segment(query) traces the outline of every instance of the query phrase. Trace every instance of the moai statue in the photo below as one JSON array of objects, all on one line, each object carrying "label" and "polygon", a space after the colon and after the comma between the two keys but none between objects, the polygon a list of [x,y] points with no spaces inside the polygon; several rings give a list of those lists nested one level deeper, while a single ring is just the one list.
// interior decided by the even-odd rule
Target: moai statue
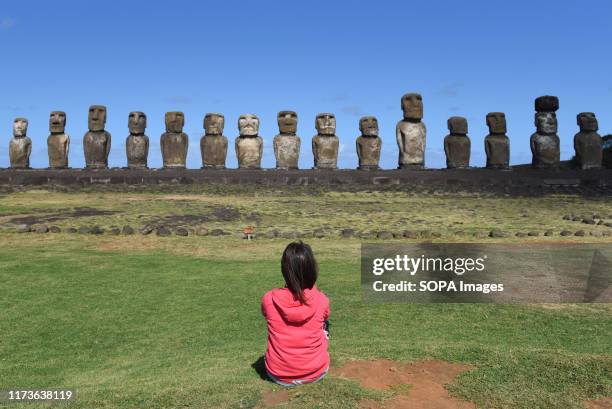
[{"label": "moai statue", "polygon": [[162,134],[160,140],[163,162],[163,168],[175,168],[184,169],[186,166],[186,160],[188,148],[188,135],[183,133],[184,121],[184,114],[181,112],[166,112],[165,119],[166,132]]},{"label": "moai statue", "polygon": [[559,99],[555,96],[542,96],[535,99],[535,108],[536,112],[535,117],[536,133],[532,134],[530,140],[530,144],[533,157],[532,162],[532,166],[536,168],[553,168],[558,167],[560,160],[560,140],[557,134],[557,123],[556,112],[559,107]]},{"label": "moai statue", "polygon": [[424,167],[425,162],[424,158],[426,142],[426,127],[422,121],[423,113],[422,95],[415,93],[407,93],[401,97],[401,106],[404,118],[396,124],[396,138],[399,149],[399,169],[419,169]]},{"label": "moai statue", "polygon": [[601,136],[597,133],[598,127],[598,123],[594,113],[588,112],[584,112],[577,115],[577,123],[581,131],[574,136],[574,140],[575,156],[574,161],[576,166],[581,169],[588,169],[599,168],[602,166],[603,144]]},{"label": "moai statue", "polygon": [[489,129],[489,133],[485,138],[485,150],[487,158],[486,167],[494,169],[509,169],[510,147],[509,139],[506,134],[507,130],[505,114],[501,112],[492,112],[487,114],[486,119],[487,125]]},{"label": "moai statue", "polygon": [[312,148],[314,159],[314,169],[337,169],[337,161],[339,145],[339,138],[335,135],[336,129],[336,119],[334,114],[328,113],[321,113],[316,116],[315,124],[318,134],[312,138]]},{"label": "moai statue", "polygon": [[223,135],[224,125],[224,116],[219,113],[207,113],[204,118],[203,125],[205,132],[200,141],[200,147],[203,165],[202,168],[225,169],[225,165],[227,154],[228,138]]},{"label": "moai statue", "polygon": [[13,137],[9,144],[9,149],[10,167],[17,169],[29,169],[29,159],[31,151],[31,139],[27,136],[28,120],[24,118],[15,118],[13,125]]},{"label": "moai statue", "polygon": [[108,157],[111,146],[111,134],[105,131],[105,127],[107,111],[105,106],[97,105],[93,105],[89,107],[88,120],[88,125],[89,131],[84,135],[83,144],[85,158],[86,168],[93,169],[103,169],[108,168]]},{"label": "moai statue", "polygon": [[602,164],[605,168],[612,169],[612,135],[607,135],[602,138],[602,142],[603,154]]},{"label": "moai statue", "polygon": [[373,116],[365,116],[360,118],[359,123],[359,129],[361,134],[356,141],[356,148],[359,161],[358,169],[363,170],[375,170],[380,169],[379,164],[382,142],[381,138],[379,136],[379,131],[377,119]]},{"label": "moai statue", "polygon": [[258,135],[259,127],[259,118],[253,114],[244,114],[239,116],[238,122],[239,134],[235,141],[235,149],[238,161],[239,168],[260,169],[263,151],[263,139]]},{"label": "moai statue", "polygon": [[468,130],[468,126],[467,119],[463,117],[452,117],[448,119],[447,124],[450,134],[445,137],[444,142],[444,149],[446,156],[447,169],[464,168],[468,168],[470,159],[471,147],[471,143],[467,134]]},{"label": "moai statue", "polygon": [[147,161],[149,149],[149,139],[145,132],[147,124],[147,118],[145,113],[137,111],[130,113],[128,117],[128,126],[130,134],[126,139],[126,145],[127,165],[129,169],[147,169]]},{"label": "moai statue", "polygon": [[47,139],[49,166],[50,169],[60,169],[68,167],[68,156],[70,140],[69,135],[65,134],[66,116],[65,112],[59,111],[54,111],[50,113],[49,128],[50,134]]},{"label": "moai statue", "polygon": [[293,111],[280,111],[277,116],[279,130],[279,134],[274,137],[273,142],[277,169],[298,169],[298,165],[301,142],[300,137],[296,135],[297,130],[298,118],[297,113]]}]

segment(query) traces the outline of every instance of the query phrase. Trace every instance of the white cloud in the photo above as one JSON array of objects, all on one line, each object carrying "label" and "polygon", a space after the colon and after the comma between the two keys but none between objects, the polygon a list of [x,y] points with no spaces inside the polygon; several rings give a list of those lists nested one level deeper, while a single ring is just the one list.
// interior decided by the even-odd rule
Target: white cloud
[{"label": "white cloud", "polygon": [[15,26],[15,20],[8,18],[3,18],[1,19],[0,20],[0,29],[9,29]]},{"label": "white cloud", "polygon": [[346,106],[342,108],[342,112],[356,116],[360,116],[364,113],[363,112],[360,106],[354,105],[350,105],[352,106]]}]

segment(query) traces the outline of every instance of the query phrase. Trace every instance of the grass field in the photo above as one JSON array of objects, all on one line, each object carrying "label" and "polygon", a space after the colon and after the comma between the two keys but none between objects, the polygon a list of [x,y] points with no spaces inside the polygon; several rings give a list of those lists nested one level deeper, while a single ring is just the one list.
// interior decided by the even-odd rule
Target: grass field
[{"label": "grass field", "polygon": [[[375,230],[429,229],[443,233],[437,240],[474,241],[475,236],[454,237],[456,229],[472,232],[501,228],[510,232],[555,229],[554,237],[485,239],[489,241],[583,241],[612,243],[611,237],[558,237],[561,229],[601,231],[607,227],[562,220],[565,214],[612,214],[609,200],[576,197],[506,198],[463,195],[429,197],[399,192],[356,193],[251,191],[247,192],[88,192],[72,193],[34,190],[4,194],[0,200],[0,314],[0,389],[62,387],[77,389],[77,399],[71,408],[247,408],[259,406],[263,392],[278,388],[261,378],[253,367],[265,351],[266,329],[259,307],[260,296],[272,287],[283,285],[278,262],[288,239],[259,239],[249,242],[237,237],[243,226],[253,224],[259,232],[272,230],[309,232],[321,227],[331,233],[324,239],[309,238],[321,268],[319,285],[332,302],[332,368],[351,360],[384,358],[407,361],[430,358],[472,364],[476,369],[462,374],[448,388],[454,395],[486,408],[582,408],[583,400],[612,395],[612,305],[492,305],[458,304],[417,305],[399,304],[373,305],[362,303],[359,279],[359,239],[337,239],[339,229]],[[61,233],[15,233],[12,226],[24,220],[54,224],[63,227],[86,225],[138,227],[161,220],[169,224],[218,228],[237,234],[220,237],[179,237],[90,235]],[[318,407],[353,408],[365,397],[382,401],[394,393],[365,390],[356,383],[332,374],[322,382],[293,390],[291,401],[278,407],[314,408]],[[83,208],[102,210],[78,216]],[[11,408],[48,406],[9,404]]]}]

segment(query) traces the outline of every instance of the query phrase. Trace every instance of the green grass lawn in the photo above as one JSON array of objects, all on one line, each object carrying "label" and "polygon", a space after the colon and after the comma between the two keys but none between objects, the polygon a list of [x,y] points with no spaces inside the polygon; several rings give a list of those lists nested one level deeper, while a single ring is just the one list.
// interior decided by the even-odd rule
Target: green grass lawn
[{"label": "green grass lawn", "polygon": [[[63,387],[76,389],[77,399],[72,408],[247,408],[257,406],[264,391],[278,388],[261,378],[252,366],[264,354],[267,330],[259,308],[260,297],[270,288],[283,285],[278,261],[288,240],[268,239],[248,242],[235,237],[173,237],[14,233],[0,232],[0,389]],[[309,239],[320,264],[320,288],[330,297],[332,309],[331,367],[337,367],[348,360],[384,358],[403,361],[432,358],[472,364],[477,368],[461,375],[448,387],[454,395],[474,402],[484,408],[581,408],[583,400],[612,395],[612,305],[588,305],[364,304],[361,299],[359,264],[359,240]],[[292,393],[291,408],[329,407],[352,408],[364,397],[383,399],[391,393],[370,391],[332,374],[319,384],[305,386]],[[111,201],[107,195],[28,192],[4,196],[1,204],[4,214],[46,214],[50,207],[96,206],[111,209],[133,206]],[[278,199],[246,197],[221,198],[213,195],[184,206],[189,209],[172,212],[195,213],[203,200],[249,207],[267,215],[266,204]],[[532,214],[555,213],[540,223],[564,223],[558,216],[570,208],[546,210],[549,202],[525,201],[526,210]],[[170,208],[168,202],[151,203],[141,199],[138,211],[124,213],[126,220],[135,220],[138,212],[153,214],[155,206]],[[403,214],[394,196],[386,218],[412,218],[415,212],[410,205]],[[568,197],[573,206],[598,211],[609,210],[609,205]],[[8,404],[10,408],[49,407],[45,404]],[[347,211],[346,215],[363,224],[367,218]],[[335,195],[327,195],[323,203],[339,202]],[[426,217],[437,217],[434,210],[426,209]],[[469,206],[458,199],[452,206]],[[439,198],[440,210],[448,201]],[[513,223],[510,215],[503,223]],[[121,224],[123,219],[106,222]]]},{"label": "green grass lawn", "polygon": [[[126,224],[136,227],[152,224],[175,226],[219,228],[229,232],[241,232],[244,226],[253,225],[258,233],[263,234],[269,231],[311,233],[316,229],[322,229],[329,236],[338,236],[341,229],[350,228],[360,232],[373,232],[385,230],[400,234],[405,230],[421,231],[426,230],[439,233],[447,240],[456,240],[456,231],[463,231],[460,240],[467,240],[475,232],[486,233],[495,228],[511,233],[537,231],[541,235],[548,229],[553,230],[558,240],[561,230],[585,230],[587,240],[590,232],[610,232],[610,227],[586,224],[562,219],[567,215],[580,216],[598,214],[607,222],[612,222],[612,208],[609,198],[585,198],[569,195],[559,195],[539,197],[500,197],[489,195],[464,193],[460,194],[436,195],[399,191],[338,192],[334,191],[304,191],[297,188],[278,190],[262,188],[257,190],[218,192],[216,186],[183,186],[170,191],[154,190],[140,192],[80,191],[68,193],[33,189],[0,196],[0,231],[13,224],[19,224],[21,219],[31,217],[36,220],[63,228],[97,225],[105,229]],[[78,215],[82,210],[89,211],[88,215]]]}]

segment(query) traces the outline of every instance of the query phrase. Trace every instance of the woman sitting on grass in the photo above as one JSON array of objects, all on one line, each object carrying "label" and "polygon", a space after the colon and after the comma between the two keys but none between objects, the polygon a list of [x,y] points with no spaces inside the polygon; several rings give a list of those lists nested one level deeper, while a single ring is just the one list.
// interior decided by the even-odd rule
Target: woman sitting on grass
[{"label": "woman sitting on grass", "polygon": [[318,273],[318,267],[310,246],[299,241],[289,244],[282,255],[281,268],[286,287],[269,290],[262,298],[262,312],[267,322],[268,334],[267,350],[265,356],[265,366],[267,374],[272,381],[283,386],[292,386],[314,382],[323,378],[328,372],[330,360],[328,352],[327,320],[330,313],[329,300],[315,285]]}]

